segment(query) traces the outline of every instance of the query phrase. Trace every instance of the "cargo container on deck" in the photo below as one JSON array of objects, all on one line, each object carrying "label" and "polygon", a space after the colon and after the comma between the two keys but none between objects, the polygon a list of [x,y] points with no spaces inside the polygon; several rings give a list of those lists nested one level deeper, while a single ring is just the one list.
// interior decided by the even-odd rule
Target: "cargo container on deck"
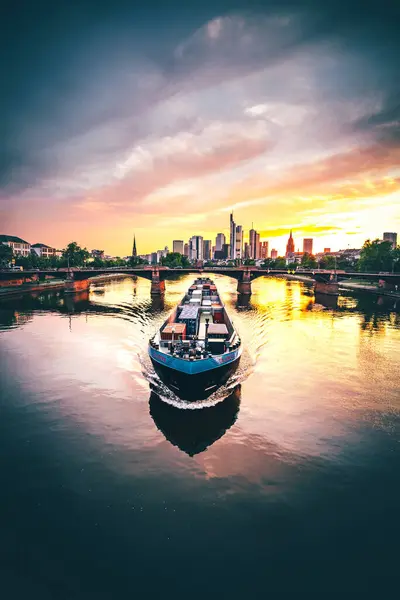
[{"label": "cargo container on deck", "polygon": [[189,400],[201,399],[207,397],[228,380],[239,364],[242,348],[240,338],[221,300],[213,281],[208,278],[199,278],[194,282],[181,302],[155,335],[149,340],[149,354],[156,372],[164,382],[180,397]]}]

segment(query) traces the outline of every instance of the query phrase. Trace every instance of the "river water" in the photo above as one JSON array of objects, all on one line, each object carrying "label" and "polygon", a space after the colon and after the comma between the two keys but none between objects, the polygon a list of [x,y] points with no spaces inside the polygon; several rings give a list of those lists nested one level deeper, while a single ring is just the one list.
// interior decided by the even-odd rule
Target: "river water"
[{"label": "river water", "polygon": [[0,388],[1,534],[0,575],[4,598],[76,599],[153,598],[284,598],[319,596],[389,598],[398,590],[400,479],[400,314],[392,299],[339,297],[337,306],[314,295],[302,282],[262,278],[253,283],[253,294],[249,303],[237,298],[234,280],[216,275],[215,281],[246,347],[234,379],[199,407],[181,402],[159,383],[146,356],[147,340],[182,296],[194,277],[183,276],[167,283],[165,299],[150,300],[150,282],[126,278],[92,285],[90,293],[71,298],[55,292],[0,303]]}]

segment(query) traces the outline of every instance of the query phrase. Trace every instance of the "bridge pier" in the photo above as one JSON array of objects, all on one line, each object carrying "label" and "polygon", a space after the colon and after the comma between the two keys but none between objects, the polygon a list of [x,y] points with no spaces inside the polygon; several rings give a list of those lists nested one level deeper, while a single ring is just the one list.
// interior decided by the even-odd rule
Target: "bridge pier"
[{"label": "bridge pier", "polygon": [[339,294],[339,286],[337,281],[332,281],[326,282],[316,280],[314,288],[314,293],[317,294],[329,295],[338,296]]},{"label": "bridge pier", "polygon": [[165,281],[160,279],[160,273],[159,268],[155,267],[152,271],[151,290],[151,295],[154,296],[159,296],[164,294],[165,290]]},{"label": "bridge pier", "polygon": [[75,307],[78,303],[87,302],[89,301],[89,294],[88,290],[84,290],[80,292],[76,292],[69,294],[65,297],[65,307],[69,313],[75,312]]},{"label": "bridge pier", "polygon": [[392,283],[385,280],[380,279],[378,285],[378,287],[387,291],[397,291],[398,286]]},{"label": "bridge pier", "polygon": [[73,275],[65,281],[64,288],[65,293],[73,293],[75,294],[84,291],[88,290],[90,286],[89,279],[78,280],[74,280]]},{"label": "bridge pier", "polygon": [[165,304],[164,303],[164,296],[165,295],[162,294],[158,295],[153,295],[151,298],[151,307],[154,312],[160,312],[165,309],[164,308]]},{"label": "bridge pier", "polygon": [[246,294],[242,295],[243,294],[238,293],[237,300],[237,308],[248,308],[250,304],[250,294]]},{"label": "bridge pier", "polygon": [[332,308],[336,309],[338,305],[338,294],[330,294],[315,292],[315,303],[324,306],[328,308]]},{"label": "bridge pier", "polygon": [[243,270],[241,279],[238,279],[237,291],[240,296],[247,296],[251,295],[252,291],[251,290],[251,273],[250,269],[247,269]]}]

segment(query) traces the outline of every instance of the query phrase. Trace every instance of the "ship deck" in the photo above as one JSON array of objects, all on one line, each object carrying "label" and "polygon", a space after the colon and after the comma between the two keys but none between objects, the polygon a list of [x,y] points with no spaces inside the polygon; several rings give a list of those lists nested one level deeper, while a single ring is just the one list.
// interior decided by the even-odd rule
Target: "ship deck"
[{"label": "ship deck", "polygon": [[164,354],[185,361],[196,361],[228,354],[240,348],[240,339],[218,293],[213,281],[208,278],[198,278],[190,287],[180,303],[163,324],[161,328],[150,341],[151,348],[157,351],[157,355]]}]

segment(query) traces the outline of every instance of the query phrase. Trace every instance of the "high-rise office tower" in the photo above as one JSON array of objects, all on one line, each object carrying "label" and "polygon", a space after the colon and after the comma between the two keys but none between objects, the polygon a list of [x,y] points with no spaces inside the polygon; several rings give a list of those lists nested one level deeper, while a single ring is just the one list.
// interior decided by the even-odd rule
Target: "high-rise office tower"
[{"label": "high-rise office tower", "polygon": [[252,227],[249,232],[249,258],[252,259],[256,258],[256,232],[254,228]]},{"label": "high-rise office tower", "polygon": [[174,253],[178,253],[182,255],[184,254],[184,244],[183,240],[173,240],[173,251]]},{"label": "high-rise office tower", "polygon": [[235,259],[236,249],[236,224],[233,218],[233,211],[230,215],[230,249],[229,258],[234,259]]},{"label": "high-rise office tower", "polygon": [[255,237],[255,254],[254,258],[259,260],[261,251],[260,248],[260,234],[256,232]]},{"label": "high-rise office tower", "polygon": [[265,241],[261,243],[261,253],[260,258],[263,259],[269,258],[268,257],[268,248],[269,246],[268,241]]},{"label": "high-rise office tower", "polygon": [[223,245],[226,243],[226,239],[224,234],[222,233],[218,233],[216,237],[216,243],[215,247],[216,251],[220,251],[223,249]]},{"label": "high-rise office tower", "polygon": [[189,258],[192,260],[202,260],[203,258],[203,237],[201,236],[192,236],[189,241]]},{"label": "high-rise office tower", "polygon": [[313,238],[304,238],[303,241],[303,253],[308,253],[306,254],[312,255],[313,253]]},{"label": "high-rise office tower", "polygon": [[393,249],[397,247],[397,233],[393,232],[384,232],[383,235],[383,241],[389,241],[392,243],[392,247]]},{"label": "high-rise office tower", "polygon": [[210,240],[204,240],[203,245],[203,259],[206,260],[210,260],[211,258],[212,241]]},{"label": "high-rise office tower", "polygon": [[276,260],[278,256],[278,251],[275,249],[271,249],[271,258],[272,260]]},{"label": "high-rise office tower", "polygon": [[235,254],[235,258],[241,260],[243,257],[243,229],[241,225],[237,225],[236,228],[236,235]]}]

